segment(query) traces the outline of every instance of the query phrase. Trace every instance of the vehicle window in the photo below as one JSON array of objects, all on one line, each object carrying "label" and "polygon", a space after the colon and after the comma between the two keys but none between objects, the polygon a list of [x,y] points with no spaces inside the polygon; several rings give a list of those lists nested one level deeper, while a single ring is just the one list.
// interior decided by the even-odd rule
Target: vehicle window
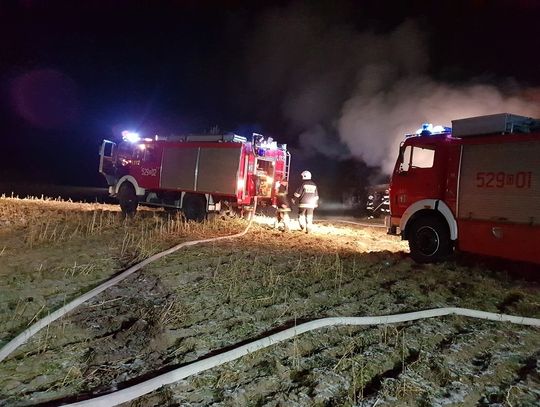
[{"label": "vehicle window", "polygon": [[113,148],[114,144],[108,142],[104,144],[103,149],[103,156],[106,157],[112,157],[113,153]]},{"label": "vehicle window", "polygon": [[426,148],[414,147],[412,155],[411,167],[416,168],[431,168],[433,167],[435,151],[432,149]]},{"label": "vehicle window", "polygon": [[399,168],[400,172],[405,172],[409,170],[412,150],[411,146],[408,146],[403,150],[402,155],[402,159]]},{"label": "vehicle window", "polygon": [[155,161],[155,158],[154,149],[155,148],[147,147],[144,152],[144,155],[143,160],[147,162],[151,162]]},{"label": "vehicle window", "polygon": [[123,143],[119,145],[118,153],[120,158],[130,159],[133,157],[134,153],[134,149],[132,144],[130,143]]},{"label": "vehicle window", "polygon": [[134,159],[137,160],[141,160],[143,157],[144,153],[144,149],[143,149],[139,146],[137,146],[134,150]]}]

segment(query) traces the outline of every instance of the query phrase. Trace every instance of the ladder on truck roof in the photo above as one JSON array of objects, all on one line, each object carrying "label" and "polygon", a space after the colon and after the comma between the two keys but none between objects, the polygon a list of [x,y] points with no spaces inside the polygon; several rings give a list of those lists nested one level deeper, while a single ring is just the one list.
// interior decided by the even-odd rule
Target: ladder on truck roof
[{"label": "ladder on truck roof", "polygon": [[244,143],[247,141],[246,137],[241,136],[234,134],[191,134],[187,135],[160,136],[156,136],[156,140],[174,141],[187,142],[193,141],[194,142],[229,142]]}]

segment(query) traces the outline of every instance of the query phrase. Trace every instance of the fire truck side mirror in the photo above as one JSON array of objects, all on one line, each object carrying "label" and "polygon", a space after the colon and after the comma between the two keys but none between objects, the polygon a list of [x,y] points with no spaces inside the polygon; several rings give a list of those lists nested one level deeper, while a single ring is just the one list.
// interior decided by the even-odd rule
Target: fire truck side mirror
[{"label": "fire truck side mirror", "polygon": [[407,173],[407,169],[406,171],[402,162],[399,166],[398,170],[398,174],[401,175],[406,175]]}]

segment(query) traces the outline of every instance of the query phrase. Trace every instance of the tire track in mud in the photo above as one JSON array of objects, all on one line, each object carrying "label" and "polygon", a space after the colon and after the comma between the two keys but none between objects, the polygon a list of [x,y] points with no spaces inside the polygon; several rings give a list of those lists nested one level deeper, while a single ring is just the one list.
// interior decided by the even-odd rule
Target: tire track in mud
[{"label": "tire track in mud", "polygon": [[[518,386],[529,374],[535,372],[538,379],[538,372],[531,368],[533,357],[537,365],[539,352],[533,354],[517,355],[516,350],[529,342],[528,347],[534,349],[540,347],[540,338],[531,338],[526,333],[508,331],[502,333],[493,340],[481,341],[477,344],[472,345],[472,357],[463,365],[473,371],[469,379],[474,390],[466,400],[481,405],[490,405],[496,402],[514,404],[508,400],[508,391],[511,386]],[[525,399],[535,397],[529,391],[534,389],[521,388],[521,396]],[[540,394],[537,386],[536,400],[540,400]],[[475,392],[480,393],[476,397]]]},{"label": "tire track in mud", "polygon": [[[94,336],[86,345],[91,347],[99,347],[99,343],[127,329],[131,326],[136,323],[137,319],[131,319],[130,326],[124,325],[115,330],[105,332],[98,336]],[[88,309],[81,309],[80,314],[84,314],[86,320],[99,320],[103,314],[107,314],[111,311],[118,309],[118,307],[112,306],[105,308],[92,310],[90,314],[87,313]],[[157,279],[152,284],[152,289],[147,292],[151,293],[157,286]],[[108,301],[107,297],[109,296],[115,299],[115,293],[111,292],[108,296],[105,296],[105,301]],[[123,319],[128,318],[129,312],[127,313],[122,312],[124,315]],[[205,314],[212,313],[206,306]],[[74,319],[78,320],[78,315],[74,313]],[[141,279],[136,280],[137,282],[146,280],[141,278]],[[87,305],[91,308],[94,304],[91,303]],[[236,321],[237,324],[241,324],[241,321]],[[312,290],[317,291],[318,289],[313,288]],[[126,311],[125,307],[121,307]],[[316,286],[317,282],[313,285]],[[204,318],[200,319],[204,321]]]},{"label": "tire track in mud", "polygon": [[[307,270],[295,271],[294,265],[300,259],[318,259],[320,268],[333,263],[335,252],[322,256],[300,256],[288,261],[276,262],[274,257],[265,257],[259,254],[241,255],[230,251],[227,261],[222,263],[218,259],[227,257],[218,247],[210,257],[210,249],[203,251],[204,260],[200,260],[190,252],[188,259],[175,268],[174,276],[162,275],[160,268],[144,270],[140,280],[126,280],[116,293],[128,299],[123,305],[112,303],[108,306],[81,309],[80,314],[90,321],[117,314],[141,319],[132,301],[138,298],[141,308],[166,305],[166,299],[161,299],[161,295],[167,295],[190,314],[191,321],[171,324],[161,327],[166,331],[172,331],[175,327],[190,335],[183,336],[189,348],[183,353],[174,354],[179,342],[162,350],[159,355],[160,367],[170,367],[214,349],[252,337],[294,317],[293,308],[299,306],[298,316],[328,316],[330,311],[344,313],[352,309],[366,314],[375,309],[378,314],[390,310],[403,311],[415,304],[428,306],[431,302],[428,288],[418,304],[404,294],[408,286],[400,284],[403,276],[416,285],[418,277],[394,270],[394,264],[378,264],[373,258],[389,259],[390,263],[399,263],[399,256],[374,256],[369,263],[360,268],[351,266],[357,257],[348,260],[345,253],[340,261],[344,270],[340,286],[334,272],[314,274]],[[263,395],[262,401],[274,396],[278,400],[293,401],[299,405],[309,405],[317,397],[321,400],[345,400],[350,396],[344,384],[352,380],[352,363],[346,369],[336,365],[347,352],[347,329],[337,332],[301,337],[284,345],[253,356],[258,363],[247,361],[231,362],[232,367],[217,368],[215,372],[200,374],[165,392],[148,396],[156,399],[189,400],[183,396],[190,393],[195,401],[212,403],[258,392]],[[380,346],[376,343],[365,345],[363,358],[368,359],[370,351],[374,356],[370,365],[385,368],[370,373],[372,380],[363,387],[364,398],[379,396],[387,390],[384,386],[386,381],[399,380],[410,370],[409,364],[418,365],[427,352],[437,352],[438,344],[445,340],[443,336],[437,338],[437,344],[430,347],[412,346],[407,349],[405,371],[397,372],[404,355],[397,345]],[[270,283],[257,293],[270,293],[279,286],[269,304],[263,301],[252,303],[245,301],[251,292],[237,290],[238,298],[226,296],[223,292],[231,283],[233,275],[208,272],[208,265],[219,263],[223,267],[249,261],[252,265],[234,276],[238,281],[253,280],[258,286],[265,276],[253,269],[274,265],[281,279],[272,287]],[[109,367],[113,372],[105,378],[120,383],[152,373],[158,363],[136,367],[131,365],[133,359],[117,366],[112,362]],[[364,336],[380,332],[375,328],[359,330],[353,338],[359,342],[366,341]],[[336,379],[335,387],[321,385],[317,381],[322,372]],[[284,384],[276,389],[265,382],[272,383],[277,376]],[[314,303],[312,299],[334,297],[331,303]],[[219,378],[231,370],[238,371],[234,379]],[[223,394],[214,394],[209,390],[219,383]],[[189,284],[179,289],[170,284],[174,280]],[[104,388],[102,382],[93,382],[92,392]],[[216,340],[203,338],[224,330]],[[461,342],[467,335],[461,335],[458,328],[452,327]],[[407,332],[415,327],[406,325],[399,327]],[[142,362],[150,362],[148,353],[141,357]],[[116,298],[111,291],[110,297],[99,297],[105,300]],[[270,365],[265,367],[261,361],[271,360]],[[378,275],[372,268],[380,269],[383,275]],[[420,349],[417,360],[412,356]],[[453,342],[448,341],[447,349],[451,348]],[[97,336],[89,340],[100,342]],[[358,349],[352,359],[362,350]],[[176,332],[166,332],[174,336]],[[357,390],[355,397],[361,396]],[[105,346],[98,343],[97,348]]]},{"label": "tire track in mud", "polygon": [[[43,348],[35,352],[34,358],[51,358],[55,351],[64,356],[67,345],[73,348],[87,349],[79,358],[64,358],[65,362],[69,361],[69,371],[63,373],[59,380],[66,379],[72,370],[80,371],[86,382],[80,387],[83,391],[98,388],[110,389],[110,383],[127,380],[132,376],[138,376],[141,370],[150,370],[158,368],[163,364],[153,351],[148,348],[152,340],[159,336],[161,329],[151,328],[156,324],[146,322],[143,315],[146,311],[153,311],[155,305],[164,303],[168,297],[166,288],[161,286],[158,278],[145,276],[140,280],[129,281],[127,286],[133,294],[116,302],[106,302],[120,298],[126,291],[126,287],[121,287],[117,290],[113,289],[98,300],[104,300],[109,306],[102,308],[92,302],[86,304],[71,315],[61,320],[77,327],[86,335],[77,341],[62,342],[64,341],[52,341],[60,344],[48,346],[45,354]],[[62,328],[57,324],[51,330],[51,339]],[[37,390],[32,390],[25,393],[21,393],[21,397],[30,396]],[[44,334],[39,334],[31,345],[36,341],[40,341]],[[137,367],[133,366],[141,356],[141,352],[145,361],[139,360]],[[146,291],[142,289],[147,285],[152,289]],[[26,364],[32,364],[31,360],[26,360]],[[42,400],[51,397],[40,396]],[[30,355],[21,354],[27,359]],[[159,296],[157,292],[166,295]],[[101,355],[98,361],[96,355]],[[99,372],[103,373],[99,378]]]},{"label": "tire track in mud", "polygon": [[[405,358],[404,362],[400,360],[399,355],[394,355],[395,362],[390,368],[375,375],[368,384],[364,386],[362,391],[368,392],[362,397],[368,397],[372,394],[375,395],[379,393],[384,380],[396,378],[403,373],[403,369],[409,364],[417,361],[420,353],[412,349]],[[208,306],[193,310],[195,314],[204,311],[204,316],[199,317],[199,321],[205,321],[207,323],[187,325],[184,329],[192,329],[195,331],[193,337],[204,333],[205,330],[209,333],[217,328],[213,324],[214,321],[210,321],[204,318],[215,313],[220,307],[216,305],[213,309],[209,309]],[[243,322],[237,315],[226,319],[220,320],[220,323],[227,328],[228,338],[235,338],[235,330],[230,328],[229,322],[234,321],[235,325],[241,326]],[[314,281],[311,285],[307,287],[311,291],[316,293],[324,293],[325,284],[319,281]],[[241,387],[250,388],[256,383],[260,376],[255,375],[255,379],[240,382]],[[397,283],[391,280],[383,284],[383,288],[390,289]],[[303,355],[302,357],[305,361],[305,363],[309,363],[309,355]],[[338,343],[334,341],[330,346],[335,347],[339,347]],[[191,356],[195,359],[197,355],[191,351]],[[282,359],[280,363],[287,364],[286,359]],[[341,306],[346,306],[347,303],[341,302]],[[460,335],[459,329],[454,334]],[[350,304],[358,304],[351,300]],[[354,283],[354,277],[349,280]],[[355,396],[359,397],[359,390]],[[202,327],[209,326],[206,330]],[[217,299],[216,304],[220,303]],[[202,331],[196,328],[202,328]],[[271,307],[277,304],[272,304]],[[298,388],[299,386],[293,387]]]},{"label": "tire track in mud", "polygon": [[[394,377],[402,372],[397,371],[397,365],[395,365],[390,369],[381,373],[373,379],[370,386],[367,386],[366,390],[368,391],[379,390],[374,384],[379,383],[380,385],[380,380]],[[443,337],[439,342],[434,348],[435,352],[438,348],[442,349],[446,348],[449,342],[448,337],[463,337],[468,331],[463,330],[460,328],[456,328],[454,332],[447,335],[447,337]],[[414,363],[417,359],[419,353],[411,352],[410,356],[407,360],[405,364]]]},{"label": "tire track in mud", "polygon": [[[376,328],[358,329],[354,336],[342,334],[347,328],[338,328],[339,333],[327,331],[317,335],[309,333],[298,339],[298,346],[302,348],[300,356],[301,361],[299,366],[294,366],[294,356],[289,355],[294,349],[294,344],[288,343],[284,345],[286,350],[272,349],[268,355],[253,356],[258,357],[259,363],[271,360],[286,368],[286,373],[282,379],[286,386],[279,391],[263,394],[263,398],[267,400],[270,394],[273,398],[280,394],[280,399],[291,401],[286,395],[292,391],[310,389],[306,394],[311,397],[304,402],[296,405],[312,405],[314,397],[327,405],[331,402],[342,404],[351,395],[347,392],[350,387],[350,369],[337,369],[336,363],[344,359],[339,357],[347,352],[347,343],[344,339],[360,343],[364,342],[366,332],[376,332],[380,330]],[[372,360],[371,365],[382,367],[390,366],[385,370],[377,370],[369,381],[361,388],[357,387],[356,399],[360,398],[360,393],[363,392],[363,399],[377,395],[381,388],[381,383],[386,379],[398,377],[402,372],[404,368],[417,361],[422,350],[408,349],[404,361],[400,344],[398,343],[383,349],[379,349],[377,358]],[[234,383],[228,384],[232,388],[240,386],[247,394],[261,394],[253,391],[253,383],[265,377],[277,374],[271,371],[261,377],[259,367],[252,362],[242,367],[247,376],[240,380],[236,376]],[[324,396],[326,389],[317,386],[313,371],[317,369],[324,372],[324,378],[333,373],[338,377],[337,381],[342,384],[339,391],[331,393],[330,396]],[[359,345],[358,354],[372,352],[372,346],[379,344],[375,341],[371,344]],[[194,395],[199,390],[191,388],[187,393],[182,392],[178,397],[187,400],[191,398],[196,399]],[[222,372],[206,373],[198,375],[210,380],[213,374],[220,376]],[[220,367],[215,370],[235,369],[235,366],[227,368]],[[314,342],[314,346],[309,346],[310,342]],[[195,379],[189,379],[195,384]],[[205,401],[211,404],[211,399]],[[336,371],[341,373],[336,375]]]},{"label": "tire track in mud", "polygon": [[[520,348],[527,344],[526,349],[534,349],[535,345],[534,331],[527,329],[515,331],[510,327],[509,332],[518,332],[514,335],[527,338],[528,344],[518,341],[509,345],[506,335],[495,335],[500,329],[491,322],[472,323],[458,321],[452,332],[446,332],[441,341],[427,354],[427,369],[417,372],[416,378],[405,375],[405,380],[416,380],[416,383],[432,383],[429,389],[423,386],[425,394],[422,400],[430,405],[444,405],[450,403],[456,403],[466,405],[485,405],[486,394],[492,386],[504,388],[504,384],[509,378],[519,374],[519,367],[522,363],[515,360]],[[523,360],[523,356],[519,356],[519,360]]]}]

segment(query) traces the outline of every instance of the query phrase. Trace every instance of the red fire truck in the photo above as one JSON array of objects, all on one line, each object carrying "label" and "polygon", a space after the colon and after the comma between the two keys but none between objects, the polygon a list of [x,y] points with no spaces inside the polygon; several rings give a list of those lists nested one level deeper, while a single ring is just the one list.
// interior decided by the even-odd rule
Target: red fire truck
[{"label": "red fire truck", "polygon": [[401,144],[390,187],[390,215],[386,219],[389,234],[400,234],[402,238],[408,240],[412,258],[418,262],[432,262],[447,258],[455,248],[461,251],[525,262],[540,263],[540,120],[505,113],[451,121],[453,127],[434,129],[426,125],[415,134],[408,136]]},{"label": "red fire truck", "polygon": [[109,186],[110,195],[117,198],[124,213],[128,215],[134,214],[139,203],[147,205],[160,206],[168,210],[182,209],[187,219],[202,220],[209,211],[231,211],[235,212],[251,209],[255,197],[263,204],[273,204],[276,198],[277,181],[287,184],[290,166],[290,155],[285,145],[279,145],[270,138],[265,139],[259,134],[253,134],[253,140],[248,142],[246,138],[232,134],[187,135],[183,136],[141,138],[138,134],[126,131],[121,134],[124,140],[118,144],[108,140],[104,140],[100,149],[100,159],[99,170],[105,177]]}]

